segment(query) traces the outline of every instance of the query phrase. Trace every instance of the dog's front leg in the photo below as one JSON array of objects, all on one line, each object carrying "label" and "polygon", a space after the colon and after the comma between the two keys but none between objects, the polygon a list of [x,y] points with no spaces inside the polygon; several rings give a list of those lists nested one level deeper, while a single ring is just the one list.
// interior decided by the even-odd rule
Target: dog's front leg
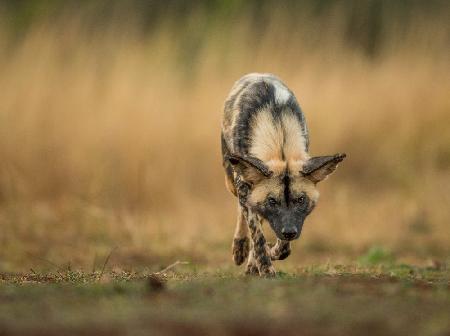
[{"label": "dog's front leg", "polygon": [[276,273],[271,261],[270,252],[265,239],[262,229],[261,222],[257,215],[250,210],[244,207],[243,212],[250,230],[253,245],[249,260],[249,263],[252,257],[254,258],[256,265],[261,276],[275,276]]}]

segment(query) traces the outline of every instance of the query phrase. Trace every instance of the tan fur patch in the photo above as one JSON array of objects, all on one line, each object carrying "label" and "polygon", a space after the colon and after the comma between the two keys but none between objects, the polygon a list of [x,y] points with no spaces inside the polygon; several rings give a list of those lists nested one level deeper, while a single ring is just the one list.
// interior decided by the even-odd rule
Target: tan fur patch
[{"label": "tan fur patch", "polygon": [[241,206],[239,204],[238,209],[238,216],[237,223],[235,231],[234,238],[242,238],[247,237],[248,233],[248,227],[246,221],[242,212]]},{"label": "tan fur patch", "polygon": [[226,187],[233,195],[237,196],[236,188],[235,187],[233,182],[226,173],[225,175],[225,183]]},{"label": "tan fur patch", "polygon": [[274,121],[270,110],[270,106],[258,111],[252,121],[252,126],[250,155],[258,158],[266,163],[275,176],[284,174],[287,167],[293,176],[298,175],[303,164],[309,157],[305,149],[305,142],[299,121],[292,113],[288,112],[283,113],[280,121]]},{"label": "tan fur patch", "polygon": [[276,178],[268,178],[261,181],[253,187],[253,189],[250,195],[248,200],[250,204],[255,205],[258,203],[262,202],[266,199],[269,194],[273,195],[276,198],[281,198],[282,196],[284,186],[283,185],[280,179]]},{"label": "tan fur patch", "polygon": [[305,192],[309,199],[313,201],[314,202],[318,202],[317,201],[319,197],[319,193],[314,183],[311,181],[303,177],[296,177],[292,179],[291,186],[291,190],[294,195],[297,195],[303,192]]},{"label": "tan fur patch", "polygon": [[282,160],[283,132],[280,124],[274,123],[272,115],[270,111],[271,107],[267,106],[256,113],[252,120],[251,127],[252,131],[251,136],[251,141],[252,145],[250,149],[250,155],[256,157],[265,162]]},{"label": "tan fur patch", "polygon": [[279,159],[272,159],[274,160],[266,161],[265,163],[271,172],[273,172],[273,175],[276,176],[283,175],[286,170],[287,166],[287,162]]},{"label": "tan fur patch", "polygon": [[255,168],[251,167],[248,167],[248,168],[242,171],[242,177],[244,181],[249,182],[253,184],[258,184],[262,181],[266,179],[266,178],[260,171]]},{"label": "tan fur patch", "polygon": [[284,113],[281,118],[282,122],[282,126],[284,133],[284,140],[283,149],[286,160],[288,165],[289,171],[292,176],[298,175],[300,171],[303,164],[309,157],[305,149],[306,147],[304,138],[302,135],[302,129],[300,124],[297,118],[291,113]]}]

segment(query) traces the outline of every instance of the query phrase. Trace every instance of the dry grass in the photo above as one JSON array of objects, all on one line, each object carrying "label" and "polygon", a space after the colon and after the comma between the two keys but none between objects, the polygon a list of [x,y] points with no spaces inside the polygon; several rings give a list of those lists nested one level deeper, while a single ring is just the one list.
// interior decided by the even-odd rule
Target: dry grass
[{"label": "dry grass", "polygon": [[12,38],[5,27],[0,30],[0,134],[0,270],[26,269],[37,264],[47,267],[41,258],[60,264],[65,263],[90,268],[96,256],[102,260],[117,245],[113,263],[129,266],[148,264],[164,256],[204,262],[227,261],[235,219],[235,202],[225,190],[221,165],[219,135],[222,104],[233,82],[245,73],[257,71],[277,73],[296,93],[309,123],[313,154],[329,154],[343,150],[349,157],[336,174],[321,186],[322,198],[316,211],[308,220],[301,241],[295,244],[292,263],[308,263],[308,256],[328,259],[351,258],[373,244],[385,245],[404,258],[422,259],[448,257],[450,185],[450,113],[448,45],[449,28],[443,19],[422,17],[400,35],[394,25],[387,25],[383,47],[377,57],[369,58],[343,42],[343,30],[338,14],[317,22],[306,13],[301,14],[294,26],[285,23],[283,13],[274,12],[263,33],[256,40],[254,31],[242,15],[224,27],[218,25],[204,33],[205,15],[199,11],[180,32],[169,20],[149,35],[142,35],[130,25],[109,26],[93,33],[76,17],[35,24],[19,38]]}]

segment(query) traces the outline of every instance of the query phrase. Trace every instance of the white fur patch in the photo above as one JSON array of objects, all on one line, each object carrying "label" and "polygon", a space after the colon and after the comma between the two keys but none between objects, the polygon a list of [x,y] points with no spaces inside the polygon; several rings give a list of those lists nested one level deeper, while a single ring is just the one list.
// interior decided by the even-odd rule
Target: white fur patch
[{"label": "white fur patch", "polygon": [[272,79],[271,78],[270,83],[274,86],[275,90],[275,100],[278,104],[282,104],[287,103],[291,96],[291,94],[287,88],[280,82],[278,80]]},{"label": "white fur patch", "polygon": [[290,98],[291,94],[287,87],[275,76],[271,74],[265,73],[250,73],[242,78],[249,79],[255,81],[263,79],[265,81],[273,85],[275,89],[274,96],[275,94],[275,101],[279,104],[283,104],[287,102]]}]

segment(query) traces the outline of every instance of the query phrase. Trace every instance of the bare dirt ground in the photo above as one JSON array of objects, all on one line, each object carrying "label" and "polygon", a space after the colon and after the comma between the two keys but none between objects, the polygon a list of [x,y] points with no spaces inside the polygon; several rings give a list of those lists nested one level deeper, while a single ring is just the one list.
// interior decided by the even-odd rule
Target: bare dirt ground
[{"label": "bare dirt ground", "polygon": [[450,335],[450,274],[445,265],[425,268],[420,268],[404,265],[370,267],[329,265],[297,269],[292,273],[279,272],[275,279],[264,279],[240,275],[236,272],[207,270],[203,271],[194,270],[189,266],[178,266],[176,270],[160,273],[115,271],[87,273],[69,271],[44,274],[0,274],[0,335],[178,335],[182,334],[211,335]]}]

